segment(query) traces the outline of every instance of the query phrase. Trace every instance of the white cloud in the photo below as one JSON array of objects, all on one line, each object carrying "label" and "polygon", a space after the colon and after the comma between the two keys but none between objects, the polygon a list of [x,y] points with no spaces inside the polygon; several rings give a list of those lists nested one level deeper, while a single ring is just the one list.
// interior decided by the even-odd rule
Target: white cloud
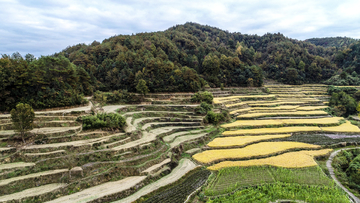
[{"label": "white cloud", "polygon": [[196,1],[185,0],[181,1],[167,0],[148,1],[142,0],[124,0],[120,1],[110,0],[97,1],[93,0],[84,1],[76,0],[44,0],[32,1],[0,0],[2,11],[0,15],[0,53],[10,54],[18,50],[21,54],[32,53],[37,56],[53,54],[60,51],[69,45],[80,43],[90,43],[94,40],[100,41],[116,34],[127,34],[165,30],[169,27],[191,21],[216,27],[233,32],[262,35],[268,32],[273,33],[281,32],[286,36],[303,40],[312,37],[344,36],[360,38],[360,13],[356,11],[360,6],[360,2],[356,0],[319,0],[315,1],[311,0],[274,0],[270,1],[256,0],[250,1],[240,0],[208,1],[200,0]]}]

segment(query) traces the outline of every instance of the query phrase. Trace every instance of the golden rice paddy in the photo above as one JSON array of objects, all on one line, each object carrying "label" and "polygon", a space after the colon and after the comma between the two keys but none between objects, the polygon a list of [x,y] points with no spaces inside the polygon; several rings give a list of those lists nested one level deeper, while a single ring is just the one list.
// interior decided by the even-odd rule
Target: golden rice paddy
[{"label": "golden rice paddy", "polygon": [[326,132],[330,132],[341,133],[339,132],[346,133],[360,133],[360,129],[357,126],[353,125],[348,121],[345,121],[347,122],[338,126],[328,127],[321,127],[322,131]]},{"label": "golden rice paddy", "polygon": [[341,119],[344,119],[341,117],[325,117],[327,118],[309,119],[286,119],[266,120],[238,120],[232,123],[228,124],[221,125],[221,127],[225,128],[242,127],[258,127],[272,125],[276,126],[276,125],[280,126],[285,125],[317,125],[334,124],[338,124]]},{"label": "golden rice paddy", "polygon": [[251,136],[244,136],[230,137],[216,138],[208,144],[209,147],[216,148],[236,147],[240,147],[256,142],[272,139],[279,138],[291,137],[291,134],[281,134],[279,135],[271,135]]},{"label": "golden rice paddy", "polygon": [[264,117],[279,116],[312,116],[319,115],[317,116],[324,115],[329,115],[324,111],[298,111],[296,112],[288,112],[270,113],[257,113],[245,114],[237,116],[237,118],[243,119],[247,118],[251,119],[252,118]]},{"label": "golden rice paddy", "polygon": [[316,166],[317,164],[314,159],[315,156],[321,156],[326,155],[332,151],[332,149],[322,149],[324,150],[304,151],[290,152],[279,155],[261,159],[257,159],[241,161],[225,161],[211,166],[206,169],[213,170],[219,170],[223,168],[229,167],[244,166],[250,166],[267,165],[280,167],[291,168],[300,168],[307,167]]},{"label": "golden rice paddy", "polygon": [[252,110],[287,110],[296,109],[301,106],[287,105],[282,105],[284,106],[270,107],[253,107]]},{"label": "golden rice paddy", "polygon": [[228,108],[230,108],[240,106],[246,105],[246,103],[240,102],[241,103],[230,104],[224,105]]},{"label": "golden rice paddy", "polygon": [[265,156],[273,154],[282,152],[293,149],[317,149],[321,146],[309,144],[297,142],[262,142],[256,144],[250,145],[243,148],[235,149],[228,149],[210,150],[206,151],[193,155],[193,158],[197,161],[201,163],[207,164],[211,163],[215,161],[222,161],[228,159],[238,159]]},{"label": "golden rice paddy", "polygon": [[245,99],[263,99],[274,98],[275,100],[275,95],[245,95],[243,96],[237,96],[223,97],[215,98],[214,97],[213,102],[216,104],[228,102],[233,101]]},{"label": "golden rice paddy", "polygon": [[246,113],[252,109],[250,108],[243,108],[245,109],[240,109],[229,112],[229,114],[245,113],[244,112]]},{"label": "golden rice paddy", "polygon": [[318,127],[314,126],[300,126],[298,127],[288,127],[270,128],[266,128],[250,129],[246,129],[231,131],[226,131],[222,133],[223,136],[227,136],[244,135],[253,135],[270,134],[274,134],[291,133],[310,132],[319,132],[322,130]]},{"label": "golden rice paddy", "polygon": [[300,107],[295,110],[302,111],[311,111],[323,109],[329,107],[327,106],[302,106],[304,107]]}]

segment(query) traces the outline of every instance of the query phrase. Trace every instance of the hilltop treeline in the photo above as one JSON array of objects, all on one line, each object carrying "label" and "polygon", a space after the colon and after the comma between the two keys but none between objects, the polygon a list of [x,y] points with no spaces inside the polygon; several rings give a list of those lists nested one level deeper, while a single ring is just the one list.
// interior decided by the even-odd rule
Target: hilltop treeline
[{"label": "hilltop treeline", "polygon": [[[357,65],[352,63],[352,57],[357,54],[350,48],[324,47],[288,38],[279,33],[272,34],[268,33],[262,36],[243,34],[238,32],[232,33],[214,27],[191,23],[172,27],[165,31],[132,35],[120,35],[111,37],[100,42],[95,41],[89,45],[81,44],[70,46],[62,51],[51,56],[35,59],[28,57],[23,58],[17,54],[2,57],[0,65],[0,78],[10,78],[1,86],[0,101],[1,109],[4,109],[3,105],[14,106],[16,102],[27,100],[36,108],[40,108],[79,103],[81,99],[76,100],[74,95],[90,95],[94,91],[125,90],[131,92],[136,92],[136,86],[144,80],[150,92],[194,92],[202,89],[207,86],[213,87],[228,86],[261,86],[265,77],[289,84],[317,83],[321,81],[330,81],[333,76],[338,75],[349,66],[354,68],[345,71],[352,77],[352,69],[356,69]],[[65,102],[60,102],[63,98],[70,98]],[[16,73],[12,69],[20,69]]]},{"label": "hilltop treeline", "polygon": [[337,49],[320,47],[309,43],[290,39],[279,33],[275,34],[266,34],[262,36],[228,32],[213,27],[200,25],[195,23],[188,23],[176,26],[162,32],[148,33],[141,33],[134,35],[120,35],[105,39],[102,43],[94,42],[90,45],[80,44],[68,48],[55,55],[62,55],[70,59],[75,65],[83,67],[90,75],[102,83],[97,89],[106,90],[124,88],[130,91],[135,91],[135,86],[140,79],[145,79],[151,92],[168,91],[195,91],[207,84],[212,87],[219,87],[222,83],[226,86],[261,86],[263,75],[290,84],[298,84],[316,82],[330,78],[337,70],[336,65],[331,62],[335,56]]},{"label": "hilltop treeline", "polygon": [[25,59],[18,54],[14,54],[11,56],[4,55],[0,60],[0,111],[10,110],[15,107],[18,102],[26,103],[37,109],[53,107],[58,107],[76,105],[81,104],[85,102],[83,98],[82,94],[90,94],[93,88],[90,82],[90,76],[82,67],[76,66],[63,56],[53,57],[47,56],[36,59],[30,54],[26,55]]},{"label": "hilltop treeline", "polygon": [[324,38],[311,38],[304,41],[309,42],[318,46],[329,47],[336,47],[338,48],[343,47],[347,47],[354,43],[358,42],[358,40],[352,38],[346,37],[328,37]]}]

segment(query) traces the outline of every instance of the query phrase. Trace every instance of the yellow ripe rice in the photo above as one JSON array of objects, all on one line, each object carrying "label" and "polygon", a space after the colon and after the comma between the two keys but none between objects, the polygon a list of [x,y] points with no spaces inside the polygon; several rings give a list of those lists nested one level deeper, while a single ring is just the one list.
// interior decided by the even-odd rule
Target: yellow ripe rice
[{"label": "yellow ripe rice", "polygon": [[234,114],[246,112],[246,113],[252,109],[250,108],[243,108],[245,109],[240,109],[229,112],[229,114]]},{"label": "yellow ripe rice", "polygon": [[289,137],[292,135],[290,134],[282,134],[278,135],[271,135],[251,136],[244,136],[230,137],[216,138],[208,144],[209,147],[216,148],[236,147],[240,147],[248,144],[261,141],[270,139],[281,138]]},{"label": "yellow ripe rice", "polygon": [[224,105],[228,108],[232,108],[233,107],[246,105],[246,103],[240,102],[241,103],[230,104]]},{"label": "yellow ripe rice", "polygon": [[328,127],[321,127],[322,131],[327,132],[344,133],[360,133],[360,130],[357,126],[353,125],[348,121],[345,121],[347,122],[338,126]]},{"label": "yellow ripe rice", "polygon": [[295,124],[302,125],[310,124],[312,125],[331,124],[335,124],[339,123],[340,120],[344,118],[340,117],[325,117],[327,118],[309,119],[285,119],[265,120],[238,120],[232,123],[228,124],[221,125],[221,127],[225,128],[240,127],[246,127],[250,126],[251,127],[255,127],[271,125],[297,125]]},{"label": "yellow ripe rice", "polygon": [[277,116],[307,116],[324,115],[329,115],[324,111],[298,111],[296,112],[288,112],[270,113],[259,113],[245,114],[237,116],[237,118],[243,118],[241,119],[248,118],[256,118],[260,117]]},{"label": "yellow ripe rice", "polygon": [[319,127],[313,126],[300,126],[298,127],[289,127],[269,128],[249,129],[236,130],[234,131],[226,131],[222,133],[223,136],[227,136],[244,135],[252,135],[271,134],[291,133],[308,132],[321,132],[321,130]]},{"label": "yellow ripe rice", "polygon": [[286,110],[295,109],[301,106],[287,105],[282,105],[284,106],[270,107],[253,107],[252,110]]},{"label": "yellow ripe rice", "polygon": [[287,102],[278,101],[280,102],[276,102],[260,103],[256,103],[248,104],[249,106],[254,107],[270,106],[285,105],[302,105],[308,103],[306,102],[299,101],[297,102],[285,101]]},{"label": "yellow ripe rice", "polygon": [[215,104],[227,102],[233,101],[240,100],[247,98],[252,98],[256,99],[256,98],[260,99],[269,98],[275,98],[275,95],[245,95],[243,96],[236,96],[224,97],[214,98],[213,101]]},{"label": "yellow ripe rice", "polygon": [[269,155],[282,152],[293,149],[316,149],[321,147],[317,145],[315,145],[297,142],[262,142],[256,144],[250,145],[243,148],[237,149],[228,149],[210,150],[206,151],[193,155],[193,158],[197,161],[201,163],[208,164],[215,161],[220,161],[228,159],[236,159],[256,157]]},{"label": "yellow ripe rice", "polygon": [[267,165],[279,167],[292,168],[299,168],[315,166],[318,164],[314,160],[314,156],[323,156],[331,152],[333,149],[325,149],[321,150],[311,150],[304,151],[290,152],[275,156],[267,158],[261,159],[257,159],[242,161],[225,161],[211,166],[206,169],[213,170],[219,170],[223,168],[230,167],[240,166],[241,167],[248,166]]},{"label": "yellow ripe rice", "polygon": [[295,110],[302,111],[310,111],[323,109],[329,107],[327,106],[302,106],[304,107],[300,107]]}]

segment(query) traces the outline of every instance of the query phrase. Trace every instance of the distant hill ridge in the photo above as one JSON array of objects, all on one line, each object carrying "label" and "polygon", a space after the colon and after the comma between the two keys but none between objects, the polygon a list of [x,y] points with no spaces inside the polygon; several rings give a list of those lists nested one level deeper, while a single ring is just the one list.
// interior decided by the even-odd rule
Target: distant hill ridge
[{"label": "distant hill ridge", "polygon": [[329,47],[334,47],[338,48],[343,47],[347,47],[354,43],[359,42],[359,39],[357,39],[346,37],[327,37],[323,38],[311,38],[304,41],[309,42],[318,46]]}]

